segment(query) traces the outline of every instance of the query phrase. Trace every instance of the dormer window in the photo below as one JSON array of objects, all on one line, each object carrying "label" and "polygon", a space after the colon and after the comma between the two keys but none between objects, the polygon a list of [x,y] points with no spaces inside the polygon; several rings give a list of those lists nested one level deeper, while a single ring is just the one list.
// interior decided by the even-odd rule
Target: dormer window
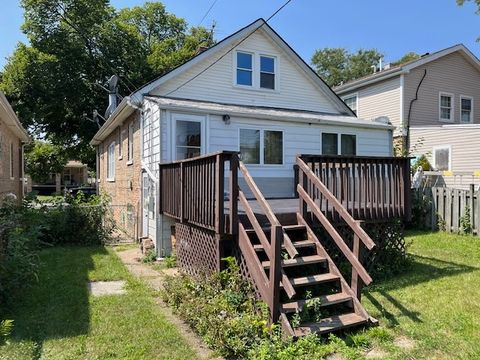
[{"label": "dormer window", "polygon": [[237,52],[237,68],[236,81],[237,85],[249,86],[253,86],[253,55],[249,53]]},{"label": "dormer window", "polygon": [[275,58],[271,57],[264,56],[260,56],[260,87],[267,89],[275,89]]}]

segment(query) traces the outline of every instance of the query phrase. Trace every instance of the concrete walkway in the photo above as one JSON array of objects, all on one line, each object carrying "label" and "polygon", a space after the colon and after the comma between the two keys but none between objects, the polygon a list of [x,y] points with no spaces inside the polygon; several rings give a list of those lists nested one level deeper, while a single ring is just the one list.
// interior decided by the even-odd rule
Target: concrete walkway
[{"label": "concrete walkway", "polygon": [[[127,268],[133,275],[146,283],[151,288],[158,291],[163,289],[164,279],[166,275],[176,275],[177,269],[166,269],[158,271],[152,269],[149,265],[141,263],[142,255],[140,249],[116,250],[117,254]],[[186,323],[172,312],[171,308],[158,297],[155,300],[167,320],[176,326],[182,336],[185,340],[196,352],[200,359],[222,359],[221,357],[215,356],[213,352],[205,345],[200,337],[194,333]]]}]

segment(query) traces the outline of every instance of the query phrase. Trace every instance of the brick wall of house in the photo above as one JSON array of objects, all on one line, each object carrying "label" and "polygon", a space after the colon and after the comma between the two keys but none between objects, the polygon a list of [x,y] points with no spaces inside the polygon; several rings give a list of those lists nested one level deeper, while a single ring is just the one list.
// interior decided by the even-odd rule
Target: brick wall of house
[{"label": "brick wall of house", "polygon": [[[113,214],[118,226],[131,237],[137,237],[141,219],[141,154],[140,117],[138,112],[135,112],[120,126],[107,137],[99,146],[99,188],[101,193],[105,193],[109,195],[111,200]],[[115,143],[115,176],[114,180],[107,180],[108,147],[114,141]],[[130,163],[128,159],[128,126],[133,122],[133,158]]]},{"label": "brick wall of house", "polygon": [[[7,194],[12,193],[16,195],[19,200],[22,195],[22,174],[23,160],[21,156],[22,146],[20,139],[0,120],[0,200]],[[13,145],[13,153],[11,153],[12,148],[11,145]],[[11,166],[13,165],[13,171],[11,171]]]}]

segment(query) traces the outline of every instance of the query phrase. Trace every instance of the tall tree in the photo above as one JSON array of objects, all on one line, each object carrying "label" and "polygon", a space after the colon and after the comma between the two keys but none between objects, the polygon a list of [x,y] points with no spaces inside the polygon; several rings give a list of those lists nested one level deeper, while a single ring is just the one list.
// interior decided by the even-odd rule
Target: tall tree
[{"label": "tall tree", "polygon": [[361,49],[354,53],[349,53],[345,48],[324,48],[315,51],[311,61],[318,74],[331,86],[337,86],[344,82],[350,81],[372,73],[372,67],[377,65],[379,61],[383,56],[381,53],[374,49],[365,50]]},{"label": "tall tree", "polygon": [[107,93],[97,84],[104,84],[112,74],[120,76],[120,94],[126,95],[147,82],[186,61],[194,55],[199,46],[209,46],[213,44],[212,33],[203,27],[188,28],[186,21],[167,12],[163,4],[156,2],[118,11],[110,5],[108,0],[21,0],[25,13],[25,21],[22,28],[29,40],[29,45],[19,43],[0,76],[0,87],[7,95],[25,126],[56,144],[63,146],[70,155],[92,165],[94,161],[93,151],[88,144],[97,129],[96,125],[85,120],[83,113],[91,114],[97,108],[101,114],[106,107]]},{"label": "tall tree", "polygon": [[398,60],[391,63],[392,66],[398,66],[414,60],[416,60],[420,58],[420,55],[414,52],[408,52],[399,59]]}]

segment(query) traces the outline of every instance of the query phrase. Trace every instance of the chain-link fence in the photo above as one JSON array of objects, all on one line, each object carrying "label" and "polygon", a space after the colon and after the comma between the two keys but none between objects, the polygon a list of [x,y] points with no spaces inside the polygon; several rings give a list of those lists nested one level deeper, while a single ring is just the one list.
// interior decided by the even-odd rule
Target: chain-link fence
[{"label": "chain-link fence", "polygon": [[113,234],[113,242],[137,242],[139,238],[139,230],[140,218],[139,207],[128,203],[126,204],[111,204],[107,206],[108,212],[109,212],[108,217],[114,221],[115,225],[115,230]]}]

